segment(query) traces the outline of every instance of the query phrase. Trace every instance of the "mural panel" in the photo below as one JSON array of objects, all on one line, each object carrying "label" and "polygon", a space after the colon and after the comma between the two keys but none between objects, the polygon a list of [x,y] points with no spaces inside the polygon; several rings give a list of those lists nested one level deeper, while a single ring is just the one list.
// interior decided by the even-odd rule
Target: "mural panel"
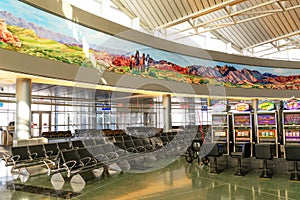
[{"label": "mural panel", "polygon": [[203,84],[216,85],[230,87],[250,88],[287,89],[296,90],[300,89],[300,70],[298,69],[277,68],[258,66],[252,66],[207,60],[160,50],[151,47],[121,39],[116,36],[112,36],[77,24],[68,20],[63,19],[28,5],[16,0],[1,0],[0,5],[0,48],[2,48],[75,65],[89,67],[112,72],[148,78],[160,79],[172,81],[185,82],[193,84]]}]

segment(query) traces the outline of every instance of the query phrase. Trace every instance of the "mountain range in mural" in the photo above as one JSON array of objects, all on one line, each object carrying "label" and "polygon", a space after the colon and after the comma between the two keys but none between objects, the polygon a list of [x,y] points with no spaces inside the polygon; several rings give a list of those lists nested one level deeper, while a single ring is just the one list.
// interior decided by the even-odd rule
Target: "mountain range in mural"
[{"label": "mountain range in mural", "polygon": [[[82,48],[82,41],[79,41],[72,37],[59,33],[47,29],[41,26],[35,24],[31,22],[27,22],[26,20],[19,18],[16,17],[12,14],[6,11],[0,11],[0,18],[4,19],[6,23],[7,24],[15,26],[20,27],[34,31],[36,35],[40,38],[46,38],[50,40],[53,40],[63,44],[69,44],[67,45],[77,46]],[[94,49],[95,51],[99,51],[103,50],[115,54],[123,54],[127,53],[119,49],[114,49],[95,44],[89,44],[91,49]]]},{"label": "mountain range in mural", "polygon": [[256,70],[251,70],[246,68],[242,69],[237,69],[232,63],[232,66],[226,65],[221,66],[217,65],[212,67],[199,65],[181,66],[166,60],[153,60],[150,65],[149,70],[145,70],[143,65],[137,70],[130,69],[130,55],[127,55],[126,51],[119,49],[115,49],[95,44],[90,44],[90,53],[95,59],[97,63],[94,63],[84,54],[81,41],[77,41],[75,38],[52,31],[40,26],[17,17],[10,13],[5,11],[0,11],[0,47],[32,55],[60,61],[75,65],[99,68],[119,73],[141,76],[145,77],[199,84],[221,85],[231,87],[254,88],[283,89],[300,89],[300,75],[284,76],[268,73],[261,73]]}]

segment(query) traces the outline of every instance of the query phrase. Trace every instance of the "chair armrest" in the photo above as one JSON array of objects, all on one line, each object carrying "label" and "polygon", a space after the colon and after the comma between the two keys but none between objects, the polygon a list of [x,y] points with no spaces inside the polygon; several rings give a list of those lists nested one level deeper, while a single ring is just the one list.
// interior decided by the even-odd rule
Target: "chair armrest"
[{"label": "chair armrest", "polygon": [[118,158],[118,154],[114,152],[109,152],[105,154],[108,159],[114,159]]},{"label": "chair armrest", "polygon": [[117,156],[120,156],[128,155],[128,152],[122,149],[120,149],[115,152],[119,155]]},{"label": "chair armrest", "polygon": [[53,161],[49,159],[45,158],[43,161],[47,166],[51,165],[55,165],[57,164]]},{"label": "chair armrest", "polygon": [[[71,161],[66,162],[62,165],[66,168],[67,172],[67,177],[70,177],[71,176],[71,172],[74,167],[76,166],[77,162],[75,160],[71,160]],[[83,167],[84,166],[82,162],[80,162],[80,165]],[[71,166],[68,165],[71,164]]]},{"label": "chair armrest", "polygon": [[143,147],[147,150],[150,150],[151,151],[155,149],[155,147],[149,144],[148,144]]},{"label": "chair armrest", "polygon": [[30,156],[31,159],[35,159],[38,155],[37,153],[31,153]]},{"label": "chair armrest", "polygon": [[10,157],[11,160],[16,162],[19,161],[20,157],[20,155],[15,155]]},{"label": "chair armrest", "polygon": [[108,161],[108,159],[106,155],[102,154],[97,154],[99,155],[95,156],[98,161],[99,162],[103,162]]},{"label": "chair armrest", "polygon": [[48,157],[52,156],[53,152],[54,151],[49,150],[51,151],[48,151],[45,153],[47,157]]},{"label": "chair armrest", "polygon": [[74,160],[73,160],[63,163],[63,166],[67,167],[70,171],[74,166],[75,166],[77,162]]},{"label": "chair armrest", "polygon": [[138,152],[135,148],[131,147],[130,147],[126,149],[126,151],[134,153],[138,153]]},{"label": "chair armrest", "polygon": [[48,159],[44,159],[43,161],[46,167],[47,167],[47,171],[48,169],[47,175],[50,176],[52,171],[53,171],[57,168],[58,170],[59,166],[56,165],[56,163]]},{"label": "chair armrest", "polygon": [[[144,147],[142,146],[138,146],[135,148],[138,152],[146,152],[148,150]],[[141,150],[142,151],[140,151],[140,150]]]},{"label": "chair armrest", "polygon": [[12,156],[6,155],[8,156],[4,155],[3,156],[3,160],[5,161],[5,165],[7,166],[14,165],[15,167],[16,161],[19,159],[14,160]]},{"label": "chair armrest", "polygon": [[89,164],[91,162],[92,158],[90,157],[84,157],[86,158],[82,158],[80,161],[85,165]]}]

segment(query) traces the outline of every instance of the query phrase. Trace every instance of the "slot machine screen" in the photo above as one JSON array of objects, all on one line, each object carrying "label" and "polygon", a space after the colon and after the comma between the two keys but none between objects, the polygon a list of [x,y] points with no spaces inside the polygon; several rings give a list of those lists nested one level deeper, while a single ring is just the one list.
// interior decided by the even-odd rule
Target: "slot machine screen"
[{"label": "slot machine screen", "polygon": [[276,137],[276,130],[259,130],[259,136],[262,137]]},{"label": "slot machine screen", "polygon": [[251,137],[250,134],[251,134],[250,130],[235,130],[235,142],[250,142]]},{"label": "slot machine screen", "polygon": [[226,126],[227,124],[227,115],[213,115],[212,117],[212,121],[213,125],[222,125]]},{"label": "slot machine screen", "polygon": [[215,136],[218,137],[226,137],[227,133],[226,130],[216,130],[214,133]]},{"label": "slot machine screen", "polygon": [[300,113],[284,113],[284,125],[300,125]]},{"label": "slot machine screen", "polygon": [[234,115],[234,124],[235,126],[239,126],[244,125],[242,126],[246,125],[250,125],[250,115]]},{"label": "slot machine screen", "polygon": [[285,132],[285,138],[286,142],[291,143],[300,143],[300,131],[297,129],[286,129]]},{"label": "slot machine screen", "polygon": [[276,124],[275,119],[275,114],[259,114],[258,117],[258,125],[274,125]]}]

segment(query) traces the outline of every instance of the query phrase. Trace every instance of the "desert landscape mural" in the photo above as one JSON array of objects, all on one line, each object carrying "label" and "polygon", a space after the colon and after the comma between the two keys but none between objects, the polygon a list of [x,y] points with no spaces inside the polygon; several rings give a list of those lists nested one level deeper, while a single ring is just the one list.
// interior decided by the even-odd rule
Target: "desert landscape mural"
[{"label": "desert landscape mural", "polygon": [[219,85],[229,87],[281,89],[289,89],[296,90],[300,89],[300,70],[298,69],[277,68],[273,68],[260,66],[252,66],[216,61],[210,61],[202,59],[160,50],[136,43],[120,39],[116,36],[112,36],[77,24],[50,14],[25,4],[16,0],[2,0],[0,3],[0,48],[2,48],[44,58],[63,62],[78,66],[89,67],[112,72],[136,76],[197,84]]}]

